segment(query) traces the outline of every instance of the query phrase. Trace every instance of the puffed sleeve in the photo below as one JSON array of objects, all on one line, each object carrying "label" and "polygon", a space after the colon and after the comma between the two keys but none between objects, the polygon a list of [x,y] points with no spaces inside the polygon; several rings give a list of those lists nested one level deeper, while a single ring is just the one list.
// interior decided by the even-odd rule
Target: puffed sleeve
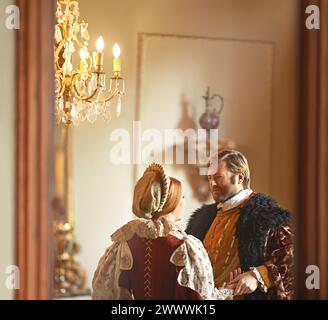
[{"label": "puffed sleeve", "polygon": [[190,235],[183,237],[184,242],[173,252],[170,261],[177,267],[179,267],[177,281],[180,286],[198,293],[203,300],[219,300],[232,299],[233,291],[229,289],[219,289],[215,288],[212,267],[206,251],[201,241]]},{"label": "puffed sleeve", "polygon": [[119,281],[120,275],[122,270],[131,270],[133,263],[133,259],[128,244],[125,242],[114,242],[106,251],[100,259],[92,281],[92,286],[93,290],[92,295],[92,299],[97,300],[105,300],[132,299],[132,295],[127,288],[120,287]]},{"label": "puffed sleeve", "polygon": [[293,298],[293,276],[294,258],[293,237],[293,233],[289,224],[283,224],[278,229],[270,231],[267,241],[266,248],[266,253],[267,260],[263,265],[267,270],[269,279],[266,281],[270,284],[269,288],[272,287],[271,293],[275,294],[274,298],[279,299],[289,300]]}]

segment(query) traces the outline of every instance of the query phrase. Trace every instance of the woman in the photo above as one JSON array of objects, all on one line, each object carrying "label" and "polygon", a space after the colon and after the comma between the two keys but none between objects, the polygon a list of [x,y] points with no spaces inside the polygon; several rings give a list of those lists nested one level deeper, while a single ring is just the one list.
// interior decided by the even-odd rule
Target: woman
[{"label": "woman", "polygon": [[133,213],[139,218],[131,221],[116,231],[112,236],[113,243],[106,251],[100,260],[93,279],[93,299],[138,299],[147,300],[186,299],[190,300],[213,299],[232,299],[232,289],[215,289],[214,284],[212,269],[208,256],[201,242],[192,236],[188,235],[176,225],[176,221],[181,219],[183,203],[182,188],[181,184],[178,180],[167,176],[162,166],[158,164],[152,164],[147,168],[142,177],[135,186],[133,201]]}]

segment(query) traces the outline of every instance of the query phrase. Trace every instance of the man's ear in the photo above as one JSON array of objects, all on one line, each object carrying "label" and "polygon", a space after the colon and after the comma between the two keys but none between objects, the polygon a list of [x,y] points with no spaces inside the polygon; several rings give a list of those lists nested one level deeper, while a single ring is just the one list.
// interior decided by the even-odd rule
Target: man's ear
[{"label": "man's ear", "polygon": [[241,184],[244,182],[245,177],[243,173],[239,173],[238,176],[238,183]]}]

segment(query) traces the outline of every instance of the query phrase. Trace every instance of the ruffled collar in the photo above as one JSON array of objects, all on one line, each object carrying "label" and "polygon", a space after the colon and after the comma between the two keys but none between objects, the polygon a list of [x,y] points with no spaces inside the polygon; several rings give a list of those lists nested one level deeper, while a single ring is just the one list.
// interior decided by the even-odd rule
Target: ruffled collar
[{"label": "ruffled collar", "polygon": [[184,235],[184,231],[176,225],[173,217],[170,213],[169,215],[162,216],[155,220],[150,219],[138,218],[129,222],[114,232],[111,236],[112,241],[117,241],[121,242],[130,240],[136,235],[142,238],[155,239],[159,237],[165,237],[170,234],[179,235]]},{"label": "ruffled collar", "polygon": [[238,206],[246,200],[253,192],[253,190],[249,189],[243,189],[231,198],[223,202],[218,203],[217,208],[223,210],[221,211],[226,211],[236,207]]}]

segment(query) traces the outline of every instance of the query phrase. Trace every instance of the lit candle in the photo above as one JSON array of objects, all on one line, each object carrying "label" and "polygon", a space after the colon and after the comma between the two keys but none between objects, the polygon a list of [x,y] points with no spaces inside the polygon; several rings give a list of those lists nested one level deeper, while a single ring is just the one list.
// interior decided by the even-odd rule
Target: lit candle
[{"label": "lit candle", "polygon": [[115,77],[119,77],[121,69],[120,58],[120,48],[118,44],[116,42],[113,47],[113,57],[114,55],[113,63],[113,67],[114,75]]},{"label": "lit candle", "polygon": [[98,71],[102,71],[103,67],[103,57],[104,41],[102,37],[100,36],[97,40],[96,44],[97,52],[94,52],[93,54],[94,62],[94,66],[97,72]]},{"label": "lit candle", "polygon": [[100,54],[103,50],[104,48],[104,41],[102,37],[101,36],[97,39],[96,46],[97,50]]}]

